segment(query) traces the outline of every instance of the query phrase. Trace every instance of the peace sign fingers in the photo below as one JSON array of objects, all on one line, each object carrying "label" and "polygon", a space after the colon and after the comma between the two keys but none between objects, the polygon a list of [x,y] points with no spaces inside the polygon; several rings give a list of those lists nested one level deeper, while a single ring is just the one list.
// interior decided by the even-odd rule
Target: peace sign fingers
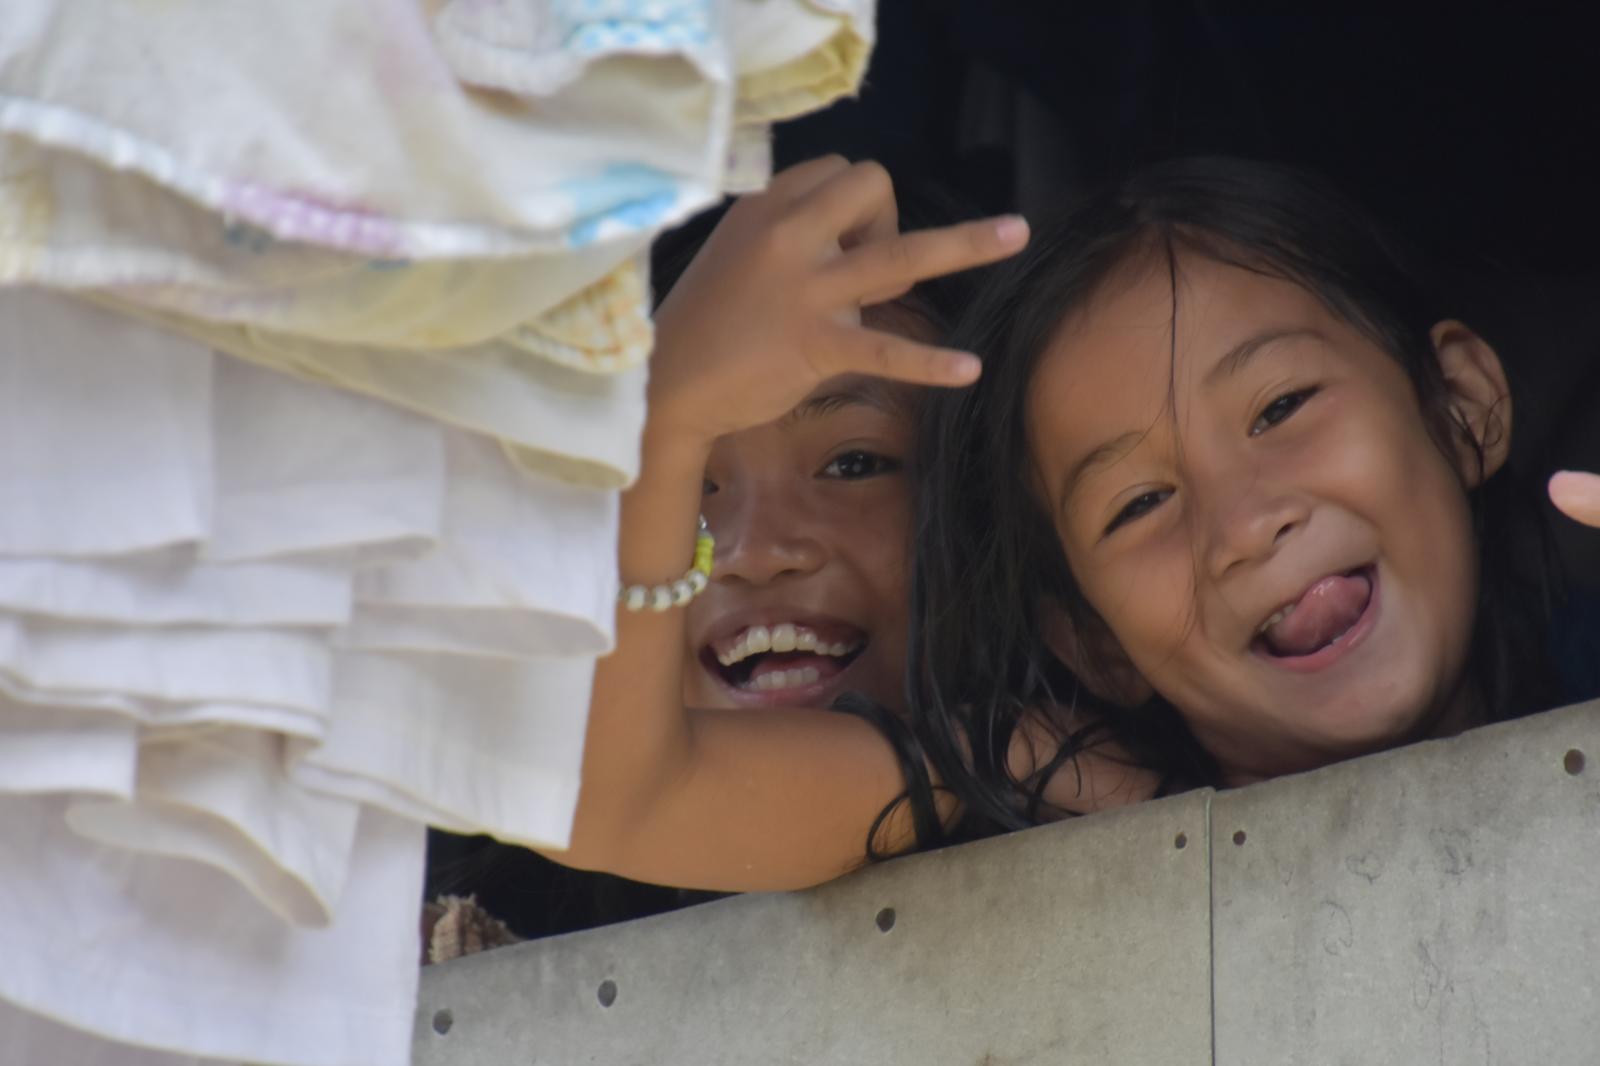
[{"label": "peace sign fingers", "polygon": [[1005,216],[886,237],[857,245],[825,267],[819,283],[827,300],[864,305],[884,302],[903,294],[919,281],[991,263],[1014,254],[1027,243],[1029,232],[1026,221],[1018,216]]}]

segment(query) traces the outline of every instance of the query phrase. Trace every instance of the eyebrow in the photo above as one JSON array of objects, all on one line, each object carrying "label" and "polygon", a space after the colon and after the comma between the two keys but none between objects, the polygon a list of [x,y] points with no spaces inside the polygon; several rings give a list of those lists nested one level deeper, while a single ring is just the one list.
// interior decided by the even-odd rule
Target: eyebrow
[{"label": "eyebrow", "polygon": [[1125,456],[1146,435],[1143,431],[1131,430],[1096,447],[1076,462],[1068,471],[1062,482],[1059,509],[1063,509],[1086,477],[1099,468],[1112,464]]},{"label": "eyebrow", "polygon": [[[1318,331],[1304,327],[1286,327],[1267,330],[1241,341],[1226,352],[1206,374],[1202,385],[1210,386],[1241,371],[1258,352],[1275,342],[1300,337],[1322,338]],[[1111,464],[1122,458],[1146,435],[1143,431],[1131,430],[1094,448],[1070,468],[1062,482],[1060,505],[1063,509],[1083,480],[1098,469]]]},{"label": "eyebrow", "polygon": [[779,425],[787,427],[803,421],[813,420],[851,406],[866,406],[888,413],[899,413],[903,407],[891,393],[889,389],[870,381],[862,381],[808,397],[780,418]]},{"label": "eyebrow", "polygon": [[1256,354],[1269,345],[1285,339],[1308,337],[1320,339],[1322,335],[1313,329],[1302,327],[1288,327],[1268,330],[1239,342],[1222,356],[1206,374],[1202,382],[1203,386],[1211,386],[1224,379],[1236,374],[1245,367]]}]

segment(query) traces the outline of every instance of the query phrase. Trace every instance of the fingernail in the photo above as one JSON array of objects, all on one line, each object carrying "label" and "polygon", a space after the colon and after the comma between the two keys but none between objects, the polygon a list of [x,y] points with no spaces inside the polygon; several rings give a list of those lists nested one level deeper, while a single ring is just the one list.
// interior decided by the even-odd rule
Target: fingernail
[{"label": "fingernail", "polygon": [[1020,245],[1025,243],[1029,234],[1029,226],[1025,218],[1019,215],[1009,215],[1001,218],[995,222],[995,231],[1001,242],[1006,245]]},{"label": "fingernail", "polygon": [[965,383],[977,380],[981,374],[982,366],[981,360],[976,356],[969,353],[959,353],[951,359],[951,373],[953,379]]},{"label": "fingernail", "polygon": [[1548,491],[1552,499],[1558,503],[1566,502],[1570,504],[1594,506],[1600,503],[1600,476],[1590,473],[1571,471],[1559,471],[1550,478],[1548,485]]}]

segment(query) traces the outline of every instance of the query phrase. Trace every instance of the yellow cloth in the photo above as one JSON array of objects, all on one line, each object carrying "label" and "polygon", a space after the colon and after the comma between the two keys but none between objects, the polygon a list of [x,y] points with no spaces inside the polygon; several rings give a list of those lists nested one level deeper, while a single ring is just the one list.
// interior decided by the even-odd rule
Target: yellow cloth
[{"label": "yellow cloth", "polygon": [[[654,233],[722,193],[763,184],[769,168],[765,124],[827,104],[858,86],[871,42],[871,0],[747,0],[631,5],[667,13],[629,38],[607,22],[585,23],[559,0],[510,0],[503,4],[396,5],[393,21],[351,32],[355,0],[284,0],[267,19],[250,0],[109,1],[95,6],[15,0],[0,27],[0,283],[66,288],[181,331],[243,359],[367,394],[503,442],[520,465],[580,485],[618,489],[635,477],[651,334],[645,250]],[[609,34],[578,46],[597,25]]]}]

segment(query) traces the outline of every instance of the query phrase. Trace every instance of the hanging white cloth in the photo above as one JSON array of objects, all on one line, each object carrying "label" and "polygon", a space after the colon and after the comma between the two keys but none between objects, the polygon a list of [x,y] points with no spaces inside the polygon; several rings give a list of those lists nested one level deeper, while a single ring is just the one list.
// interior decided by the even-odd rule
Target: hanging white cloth
[{"label": "hanging white cloth", "polygon": [[[190,341],[51,293],[0,291],[0,318],[26,331],[0,347],[0,365],[49,416],[6,423],[0,433],[43,454],[139,455],[150,468],[117,462],[110,469],[122,490],[144,481],[176,500],[213,502],[159,539],[188,541],[153,550],[115,530],[144,516],[107,507],[95,516],[102,543],[125,552],[61,559],[29,553],[0,557],[0,680],[18,703],[74,714],[121,715],[140,729],[136,788],[117,803],[75,807],[72,824],[102,840],[194,858],[236,871],[271,907],[301,923],[326,922],[336,899],[351,810],[367,802],[422,820],[548,846],[564,845],[576,794],[593,658],[611,648],[617,499],[527,475],[498,446],[365,398],[219,358]],[[0,515],[0,540],[23,541],[21,531],[81,500],[104,498],[102,468],[58,463],[42,470],[17,464],[11,472],[14,508]],[[187,402],[209,415],[164,438],[166,454],[138,449],[143,426],[100,417],[100,389],[157,412]],[[204,464],[177,460],[185,448],[211,457]],[[296,837],[326,836],[296,854]]]},{"label": "hanging white cloth", "polygon": [[[0,927],[6,965],[0,968],[0,1060],[9,1063],[145,1063],[162,1066],[202,1059],[301,1066],[361,1066],[407,1062],[419,951],[417,901],[422,887],[423,827],[376,810],[362,811],[341,904],[332,925],[314,930],[288,925],[224,873],[203,865],[90,842],[66,827],[64,798],[0,799],[0,910],[12,918]],[[152,1050],[142,1059],[126,1045]]]},{"label": "hanging white cloth", "polygon": [[0,904],[19,919],[0,933],[0,1061],[191,1066],[220,1062],[388,1066],[408,1059],[424,822],[558,849],[566,843],[577,795],[594,659],[612,647],[619,489],[637,475],[650,341],[647,245],[656,232],[732,190],[762,185],[770,167],[766,126],[855,91],[871,44],[872,0],[285,0],[267,10],[250,0],[9,1],[0,28]]},{"label": "hanging white cloth", "polygon": [[773,121],[823,106],[859,85],[872,32],[869,0],[513,0],[500,4],[398,0],[282,0],[265,19],[250,0],[189,0],[153,5],[128,1],[87,6],[50,0],[11,0],[0,34],[0,129],[139,173],[219,214],[250,223],[277,238],[390,259],[493,256],[584,247],[635,232],[647,236],[720,196],[736,105],[752,120]]},{"label": "hanging white cloth", "polygon": [[[54,0],[16,0],[0,28],[0,283],[63,286],[154,315],[231,354],[362,392],[506,442],[524,466],[580,484],[615,489],[632,481],[643,408],[643,372],[604,386],[580,377],[638,371],[651,345],[644,250],[653,234],[715,200],[725,189],[765,183],[764,125],[830,103],[859,84],[872,36],[870,0],[519,0],[495,4],[392,2],[374,19],[367,0],[291,0],[260,21],[249,1],[99,4],[93,12]],[[633,430],[594,426],[597,407],[632,414]],[[542,361],[577,375],[549,374]],[[329,80],[326,70],[361,72]]]}]

